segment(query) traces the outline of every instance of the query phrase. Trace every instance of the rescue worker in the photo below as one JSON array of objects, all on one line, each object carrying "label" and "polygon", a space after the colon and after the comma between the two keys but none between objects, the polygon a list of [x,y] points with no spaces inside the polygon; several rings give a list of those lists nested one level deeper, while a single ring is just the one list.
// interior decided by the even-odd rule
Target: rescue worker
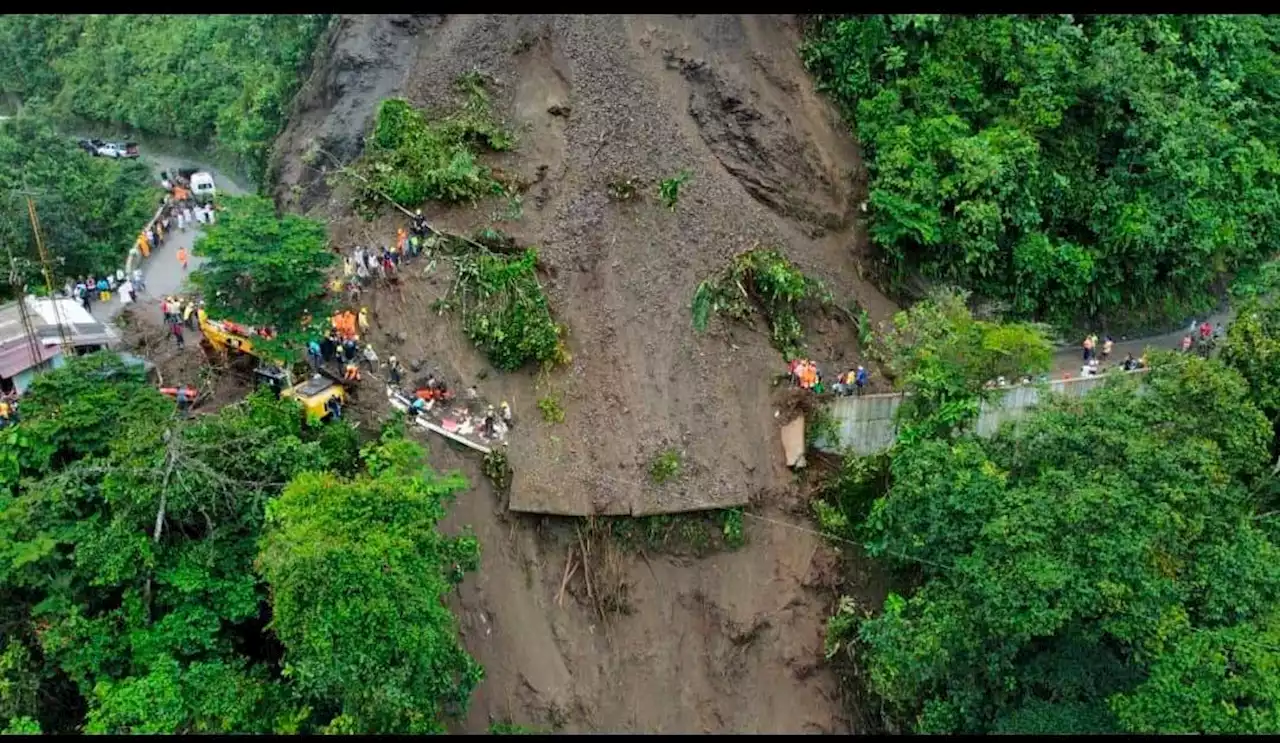
[{"label": "rescue worker", "polygon": [[183,317],[183,321],[189,329],[193,330],[197,329],[194,322],[194,303],[192,300],[188,299],[185,303],[182,310]]},{"label": "rescue worker", "polygon": [[861,365],[857,367],[855,375],[855,382],[857,394],[861,395],[868,382],[869,375],[866,369]]},{"label": "rescue worker", "polygon": [[510,430],[514,427],[512,410],[508,402],[502,401],[500,405],[500,413],[502,419]]},{"label": "rescue worker", "polygon": [[396,356],[393,355],[389,357],[388,365],[389,367],[389,377],[392,385],[398,387],[401,381],[403,370]]},{"label": "rescue worker", "polygon": [[363,355],[364,361],[368,364],[370,372],[375,372],[379,363],[379,359],[371,344],[365,344],[363,351]]},{"label": "rescue worker", "polygon": [[100,277],[97,282],[96,287],[99,294],[99,298],[102,302],[106,302],[110,300],[109,282],[104,278]]},{"label": "rescue worker", "polygon": [[333,396],[328,399],[325,403],[325,408],[335,420],[341,420],[341,404],[337,397]]},{"label": "rescue worker", "polygon": [[3,428],[11,423],[11,405],[6,399],[0,398],[0,428]]},{"label": "rescue worker", "polygon": [[184,418],[189,416],[188,412],[191,402],[188,386],[181,386],[176,391],[176,398],[178,410]]},{"label": "rescue worker", "polygon": [[361,377],[358,365],[354,360],[346,362],[344,372],[344,381],[349,381],[360,382]]},{"label": "rescue worker", "polygon": [[180,350],[184,349],[185,344],[183,335],[182,326],[180,323],[175,321],[171,325],[171,331],[175,339],[178,349]]},{"label": "rescue worker", "polygon": [[177,252],[176,255],[178,261],[181,265],[183,271],[186,271],[188,267],[187,257],[187,253],[185,248],[180,247]]},{"label": "rescue worker", "polygon": [[358,324],[360,335],[367,335],[370,327],[369,320],[369,316],[367,307],[362,307],[359,312],[358,317]]}]

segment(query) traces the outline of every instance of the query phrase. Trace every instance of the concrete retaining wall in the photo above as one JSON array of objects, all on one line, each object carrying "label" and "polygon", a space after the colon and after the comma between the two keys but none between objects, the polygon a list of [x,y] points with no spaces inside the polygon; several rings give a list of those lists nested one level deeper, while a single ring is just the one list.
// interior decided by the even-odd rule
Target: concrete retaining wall
[{"label": "concrete retaining wall", "polygon": [[[874,454],[885,450],[894,442],[897,433],[896,414],[904,398],[904,394],[880,394],[838,398],[827,408],[836,422],[838,433],[836,447],[825,441],[818,442],[818,448],[830,451],[848,448],[861,455]],[[997,402],[983,403],[975,431],[981,436],[992,436],[1005,421],[1013,420],[1038,403],[1041,393],[1038,385],[1020,385],[1008,389]],[[1050,381],[1047,386],[1051,392],[1075,397],[1082,396],[1105,381],[1106,375]]]}]

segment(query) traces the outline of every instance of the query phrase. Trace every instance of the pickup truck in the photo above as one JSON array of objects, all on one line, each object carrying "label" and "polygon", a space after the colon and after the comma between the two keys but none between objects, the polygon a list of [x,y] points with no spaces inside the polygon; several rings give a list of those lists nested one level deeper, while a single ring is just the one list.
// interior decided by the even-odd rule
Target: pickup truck
[{"label": "pickup truck", "polygon": [[96,156],[98,153],[98,149],[106,144],[105,142],[99,139],[81,139],[77,142],[79,147],[90,154]]},{"label": "pickup truck", "polygon": [[138,158],[139,154],[136,143],[129,142],[124,144],[114,143],[105,143],[97,147],[94,154],[101,157],[118,158]]}]

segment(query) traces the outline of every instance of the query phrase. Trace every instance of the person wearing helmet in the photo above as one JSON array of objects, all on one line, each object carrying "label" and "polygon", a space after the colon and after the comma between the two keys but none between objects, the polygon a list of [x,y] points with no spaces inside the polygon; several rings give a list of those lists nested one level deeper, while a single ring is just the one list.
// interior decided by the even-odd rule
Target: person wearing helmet
[{"label": "person wearing helmet", "polygon": [[392,355],[388,359],[389,376],[392,386],[397,386],[400,384],[403,370],[396,356]]}]

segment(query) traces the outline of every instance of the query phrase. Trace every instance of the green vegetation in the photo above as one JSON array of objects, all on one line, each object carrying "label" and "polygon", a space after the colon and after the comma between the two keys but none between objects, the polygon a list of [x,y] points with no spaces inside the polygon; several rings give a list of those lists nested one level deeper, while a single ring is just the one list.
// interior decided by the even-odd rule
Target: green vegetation
[{"label": "green vegetation", "polygon": [[461,108],[449,115],[435,118],[415,109],[404,99],[388,99],[381,103],[363,156],[355,165],[356,209],[371,219],[384,205],[386,198],[407,208],[416,208],[428,199],[449,203],[471,202],[483,196],[502,194],[506,187],[478,159],[482,151],[505,151],[514,147],[514,139],[492,118],[488,96],[478,75],[468,75],[459,80],[455,87],[467,97]]},{"label": "green vegetation", "polygon": [[694,330],[705,333],[711,314],[722,313],[737,321],[746,322],[752,317],[753,306],[763,313],[770,326],[772,344],[789,360],[801,356],[804,345],[804,332],[798,314],[806,303],[829,304],[831,296],[822,283],[807,276],[776,250],[756,249],[738,255],[725,270],[716,276],[700,283],[696,290],[691,307]]},{"label": "green vegetation", "polygon": [[927,279],[957,284],[1007,303],[1016,317],[1040,319],[1067,328],[1101,320],[1114,329],[1176,319],[1210,307],[1219,279],[1271,257],[1280,225],[1280,145],[1275,134],[1280,126],[1280,18],[1272,16],[1149,15],[1109,16],[1036,15],[1032,16],[880,15],[820,18],[803,50],[807,65],[855,125],[870,168],[869,235],[889,260],[894,281],[905,281],[918,271]]},{"label": "green vegetation", "polygon": [[529,726],[522,725],[508,721],[498,721],[490,724],[489,729],[489,734],[494,735],[530,735],[545,734],[542,730]]},{"label": "green vegetation", "polygon": [[422,467],[423,452],[392,429],[357,453],[354,430],[342,423],[305,426],[295,404],[259,392],[241,403],[188,420],[176,415],[173,403],[109,354],[94,354],[37,378],[23,401],[24,421],[0,432],[0,672],[0,730],[57,733],[408,733],[440,730],[443,715],[462,712],[481,670],[458,646],[456,623],[440,599],[478,557],[473,536],[443,537],[436,526],[451,496],[466,484],[456,476],[440,478]]},{"label": "green vegetation", "polygon": [[679,476],[682,468],[682,457],[680,451],[674,448],[667,448],[657,454],[650,463],[649,474],[651,481],[656,484],[661,485]]},{"label": "green vegetation", "polygon": [[725,509],[636,517],[621,517],[606,519],[609,536],[626,551],[701,557],[720,550],[735,550],[746,544],[743,528],[743,512],[739,509]]},{"label": "green vegetation", "polygon": [[553,394],[548,394],[538,399],[537,406],[544,421],[549,424],[556,424],[563,423],[565,419],[565,413],[563,407],[559,398]]},{"label": "green vegetation", "polygon": [[658,194],[664,205],[671,211],[675,211],[678,201],[681,188],[684,185],[690,180],[691,174],[687,171],[681,171],[680,173],[659,183],[658,190]]},{"label": "green vegetation", "polygon": [[885,360],[882,367],[898,388],[911,391],[900,411],[909,420],[900,432],[900,438],[939,434],[958,429],[977,419],[980,399],[989,392],[984,385],[1002,376],[1009,380],[1046,371],[1052,361],[1052,348],[1041,327],[1023,323],[1000,323],[975,319],[966,305],[967,294],[961,292],[938,291],[930,298],[896,314],[892,328],[874,341],[871,347],[875,356]]},{"label": "green vegetation", "polygon": [[536,276],[537,253],[531,248],[516,256],[507,256],[489,253],[469,253],[456,258],[457,282],[455,287],[456,301],[460,307],[465,331],[474,344],[485,353],[494,366],[505,371],[514,371],[531,362],[556,363],[565,356],[562,340],[563,327],[552,319],[547,299]]},{"label": "green vegetation", "polygon": [[258,566],[272,588],[274,632],[286,648],[286,676],[316,704],[335,703],[339,713],[326,727],[326,733],[444,733],[441,719],[446,711],[463,710],[484,673],[459,645],[456,619],[442,601],[466,572],[478,568],[480,550],[475,536],[444,537],[437,528],[455,494],[468,486],[461,476],[434,477],[426,469],[423,449],[393,429],[364,454],[369,475],[348,480],[326,473],[300,474],[266,510],[266,522]]},{"label": "green vegetation", "polygon": [[[122,267],[127,252],[159,205],[161,193],[144,164],[93,158],[76,147],[75,141],[55,133],[44,110],[29,105],[16,117],[0,124],[0,241],[13,256],[20,279],[42,288],[44,284],[26,201],[28,195],[33,200],[59,289],[64,278],[101,274]],[[7,280],[0,284],[0,297],[11,295],[11,285]],[[0,256],[9,272],[8,252]]]},{"label": "green vegetation", "polygon": [[[1122,375],[1081,399],[1054,399],[988,439],[977,438],[953,412],[974,405],[997,360],[1009,377],[1034,370],[1042,353],[1025,328],[1007,337],[1002,327],[969,320],[945,302],[909,312],[894,344],[904,355],[899,367],[905,389],[934,402],[906,409],[903,424],[911,432],[881,457],[847,459],[816,506],[819,523],[828,533],[864,542],[868,554],[891,565],[901,579],[878,612],[845,597],[828,626],[827,657],[858,666],[858,676],[883,703],[890,727],[922,732],[1011,733],[1259,733],[1280,730],[1280,538],[1275,517],[1280,488],[1275,471],[1280,308],[1257,299],[1232,327],[1218,359],[1154,353],[1148,375]],[[1012,345],[972,341],[979,338],[1023,338]],[[975,355],[952,353],[957,342]]]},{"label": "green vegetation", "polygon": [[53,103],[58,113],[176,138],[198,146],[206,146],[240,165],[260,184],[264,182],[268,150],[283,125],[291,101],[316,44],[329,19],[326,15],[8,15],[0,17],[0,93],[19,96],[25,102],[40,98]]},{"label": "green vegetation", "polygon": [[328,271],[338,260],[328,249],[327,229],[321,221],[292,214],[278,216],[271,200],[256,196],[223,198],[217,222],[195,242],[194,254],[209,258],[208,262],[192,273],[191,281],[202,290],[209,315],[216,319],[227,317],[252,326],[274,328],[278,334],[273,350],[281,359],[292,360],[305,344],[304,320],[309,316],[323,320],[328,317],[325,295]]}]

